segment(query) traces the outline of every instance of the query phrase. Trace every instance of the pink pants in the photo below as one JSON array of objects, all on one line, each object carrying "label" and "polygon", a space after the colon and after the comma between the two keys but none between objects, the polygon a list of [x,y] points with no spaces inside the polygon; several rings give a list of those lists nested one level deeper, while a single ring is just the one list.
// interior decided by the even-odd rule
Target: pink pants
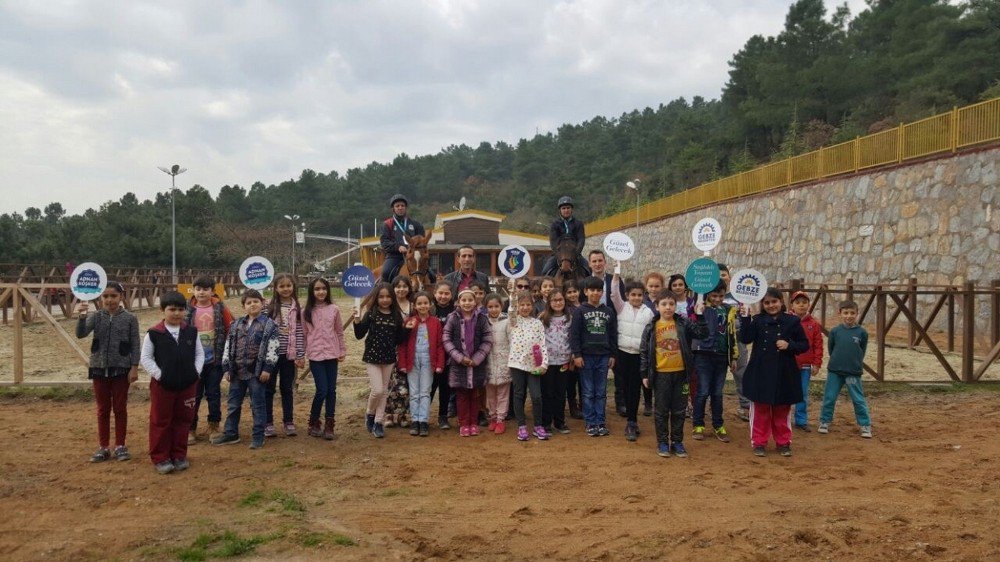
[{"label": "pink pants", "polygon": [[370,391],[366,413],[369,415],[375,415],[375,423],[383,423],[385,414],[389,383],[394,364],[365,364],[365,365],[370,384]]},{"label": "pink pants", "polygon": [[792,405],[771,405],[752,401],[750,410],[751,442],[753,447],[765,447],[773,435],[776,446],[782,446],[791,445],[792,431],[790,425],[790,420]]},{"label": "pink pants", "polygon": [[499,385],[487,384],[486,389],[486,403],[489,414],[491,420],[498,421],[502,421],[507,417],[510,397],[511,382]]}]

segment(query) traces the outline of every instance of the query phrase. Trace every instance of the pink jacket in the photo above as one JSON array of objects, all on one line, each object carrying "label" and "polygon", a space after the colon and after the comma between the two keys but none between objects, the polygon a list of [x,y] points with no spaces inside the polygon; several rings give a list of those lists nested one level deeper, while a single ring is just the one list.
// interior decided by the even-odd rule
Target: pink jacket
[{"label": "pink jacket", "polygon": [[303,312],[303,330],[306,340],[306,359],[318,361],[333,359],[337,359],[346,355],[346,347],[344,339],[343,325],[339,308],[336,304],[315,306],[311,312],[312,322],[307,322]]}]

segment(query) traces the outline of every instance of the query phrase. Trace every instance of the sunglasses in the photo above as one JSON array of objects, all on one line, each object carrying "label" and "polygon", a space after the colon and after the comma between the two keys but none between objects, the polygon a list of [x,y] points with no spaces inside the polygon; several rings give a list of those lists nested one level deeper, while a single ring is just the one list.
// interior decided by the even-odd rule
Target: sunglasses
[{"label": "sunglasses", "polygon": [[531,285],[523,284],[524,285],[520,284],[516,285],[517,290],[518,289],[528,289],[530,286]]}]

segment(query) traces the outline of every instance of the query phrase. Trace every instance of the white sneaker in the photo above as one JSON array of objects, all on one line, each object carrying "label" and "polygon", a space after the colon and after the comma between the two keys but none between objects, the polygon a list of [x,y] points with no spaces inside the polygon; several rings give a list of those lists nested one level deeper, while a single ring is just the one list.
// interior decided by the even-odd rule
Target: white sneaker
[{"label": "white sneaker", "polygon": [[818,427],[817,432],[821,434],[828,434],[830,425],[829,423],[821,422]]},{"label": "white sneaker", "polygon": [[868,439],[872,438],[872,430],[871,426],[862,426],[860,432],[862,438],[866,438]]}]

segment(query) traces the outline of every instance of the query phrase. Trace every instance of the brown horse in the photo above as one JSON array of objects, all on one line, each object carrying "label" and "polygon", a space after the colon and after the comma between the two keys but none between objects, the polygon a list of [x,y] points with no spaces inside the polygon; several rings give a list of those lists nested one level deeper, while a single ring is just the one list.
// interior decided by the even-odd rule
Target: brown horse
[{"label": "brown horse", "polygon": [[578,258],[578,254],[575,241],[569,238],[563,238],[557,243],[557,247],[555,253],[558,268],[554,276],[556,286],[560,288],[565,280],[569,280],[578,281],[589,276],[589,273],[579,267]]},{"label": "brown horse", "polygon": [[[430,289],[429,270],[429,254],[427,246],[434,229],[426,230],[426,235],[411,236],[406,238],[407,251],[404,257],[404,262],[400,269],[398,274],[409,278],[413,287],[413,292]],[[374,269],[374,274],[377,280],[381,276],[382,267]]]}]

